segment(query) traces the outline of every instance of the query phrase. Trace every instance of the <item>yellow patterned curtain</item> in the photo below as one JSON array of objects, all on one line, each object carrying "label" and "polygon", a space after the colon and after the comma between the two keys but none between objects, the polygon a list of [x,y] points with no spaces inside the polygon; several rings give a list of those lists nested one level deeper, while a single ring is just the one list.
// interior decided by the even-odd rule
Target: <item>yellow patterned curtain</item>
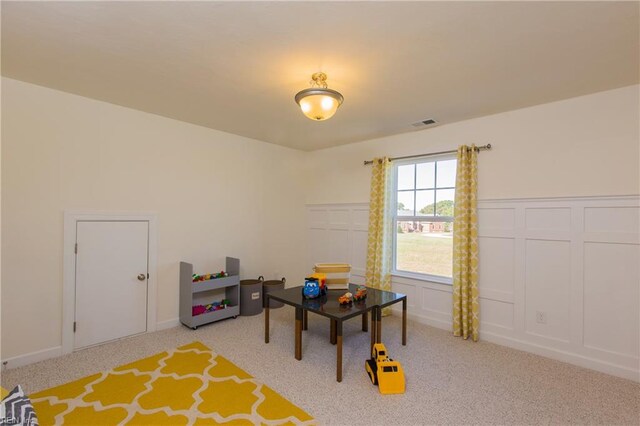
[{"label": "yellow patterned curtain", "polygon": [[[368,246],[366,272],[366,284],[371,287],[391,291],[391,275],[392,245],[391,222],[389,211],[390,202],[389,198],[390,192],[389,188],[390,180],[390,162],[388,157],[373,159],[373,165],[371,183],[369,213]],[[391,309],[385,308],[382,315],[387,315]]]},{"label": "yellow patterned curtain", "polygon": [[477,224],[477,151],[475,145],[470,146],[459,146],[457,154],[457,170],[454,215],[453,256],[453,330],[454,336],[461,336],[466,340],[470,335],[473,341],[477,341],[479,333],[478,253]]}]

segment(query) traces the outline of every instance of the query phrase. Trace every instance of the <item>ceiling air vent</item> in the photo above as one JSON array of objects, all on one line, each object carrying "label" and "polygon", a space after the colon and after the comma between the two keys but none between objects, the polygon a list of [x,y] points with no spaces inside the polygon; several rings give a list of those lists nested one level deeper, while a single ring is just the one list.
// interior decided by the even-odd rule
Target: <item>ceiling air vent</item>
[{"label": "ceiling air vent", "polygon": [[418,122],[412,123],[412,126],[415,127],[420,127],[433,125],[438,123],[437,120],[430,118]]}]

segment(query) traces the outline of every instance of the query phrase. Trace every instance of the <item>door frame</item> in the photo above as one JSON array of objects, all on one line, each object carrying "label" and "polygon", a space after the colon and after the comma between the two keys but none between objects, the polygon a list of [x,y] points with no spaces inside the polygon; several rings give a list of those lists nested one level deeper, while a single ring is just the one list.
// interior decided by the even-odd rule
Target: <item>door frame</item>
[{"label": "door frame", "polygon": [[75,318],[75,294],[76,286],[75,279],[76,263],[75,244],[77,240],[77,221],[147,221],[149,226],[148,243],[148,269],[149,277],[147,281],[147,328],[146,333],[156,331],[157,327],[157,214],[152,212],[125,212],[81,211],[64,211],[63,265],[62,336],[62,354],[74,352],[74,336],[73,325]]}]

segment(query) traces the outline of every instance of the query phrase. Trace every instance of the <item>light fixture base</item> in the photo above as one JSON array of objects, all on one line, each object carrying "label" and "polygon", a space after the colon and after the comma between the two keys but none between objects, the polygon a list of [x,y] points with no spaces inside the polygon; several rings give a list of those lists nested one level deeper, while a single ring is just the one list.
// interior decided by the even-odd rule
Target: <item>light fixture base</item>
[{"label": "light fixture base", "polygon": [[340,93],[327,87],[327,75],[322,72],[317,72],[312,74],[310,83],[311,87],[298,92],[295,96],[295,101],[300,107],[305,116],[315,121],[322,121],[331,118],[342,103],[344,99]]},{"label": "light fixture base", "polygon": [[320,87],[327,88],[327,82],[326,84],[327,76],[325,73],[321,72],[317,72],[313,74],[312,75],[312,82],[310,82],[313,86],[314,84]]}]

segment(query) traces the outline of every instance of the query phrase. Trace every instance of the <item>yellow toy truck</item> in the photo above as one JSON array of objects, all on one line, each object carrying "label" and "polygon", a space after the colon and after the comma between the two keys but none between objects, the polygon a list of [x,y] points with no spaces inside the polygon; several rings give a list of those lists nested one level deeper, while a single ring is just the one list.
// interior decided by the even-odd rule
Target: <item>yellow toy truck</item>
[{"label": "yellow toy truck", "polygon": [[405,380],[403,370],[399,362],[395,361],[388,357],[386,347],[381,343],[375,343],[372,349],[372,357],[365,362],[365,368],[373,384],[378,386],[380,393],[385,394],[397,394],[405,392]]}]

